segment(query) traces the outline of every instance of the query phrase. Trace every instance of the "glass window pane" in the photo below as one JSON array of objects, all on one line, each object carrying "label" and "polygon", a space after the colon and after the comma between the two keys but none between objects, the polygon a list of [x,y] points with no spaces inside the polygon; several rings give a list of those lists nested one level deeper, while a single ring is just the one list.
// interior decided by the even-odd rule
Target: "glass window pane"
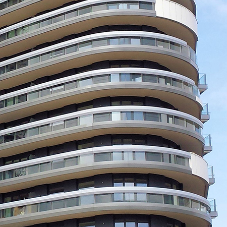
[{"label": "glass window pane", "polygon": [[48,19],[47,19],[43,21],[40,23],[40,27],[42,27],[47,26],[51,24],[51,18],[50,18]]},{"label": "glass window pane", "polygon": [[138,193],[136,194],[137,196],[137,201],[146,202],[147,200],[147,195],[144,193]]},{"label": "glass window pane", "polygon": [[142,78],[143,82],[158,83],[158,76],[154,75],[143,75]]},{"label": "glass window pane", "polygon": [[67,83],[65,85],[65,90],[68,90],[73,89],[77,87],[77,82],[75,81]]},{"label": "glass window pane", "polygon": [[98,39],[100,40],[96,40],[92,41],[92,47],[97,47],[104,46],[108,45],[108,40],[106,39]]},{"label": "glass window pane", "polygon": [[146,159],[147,161],[151,161],[162,162],[162,154],[160,153],[147,152],[146,155]]},{"label": "glass window pane", "polygon": [[110,119],[111,113],[102,113],[98,114],[94,114],[94,122],[98,122],[109,121],[112,119]]},{"label": "glass window pane", "polygon": [[80,43],[79,45],[79,49],[80,51],[83,50],[88,49],[92,47],[92,45],[91,41],[87,41],[87,42]]},{"label": "glass window pane", "polygon": [[119,201],[123,201],[123,193],[114,193],[114,200],[115,202]]},{"label": "glass window pane", "polygon": [[51,52],[43,54],[41,56],[41,61],[45,61],[51,59],[51,54],[52,56]]},{"label": "glass window pane", "polygon": [[80,119],[80,125],[88,125],[86,126],[92,125],[93,121],[93,116],[92,115],[89,115],[85,116],[81,116]]},{"label": "glass window pane", "polygon": [[131,80],[137,82],[142,82],[142,78],[141,74],[132,74],[131,76]]},{"label": "glass window pane", "polygon": [[76,10],[69,12],[65,13],[65,19],[69,19],[77,16],[77,11]]},{"label": "glass window pane", "polygon": [[52,123],[52,130],[54,131],[64,129],[64,121],[58,121],[60,122],[56,122]]},{"label": "glass window pane", "polygon": [[15,103],[21,103],[27,101],[27,95],[25,94],[21,94],[23,95],[20,95],[16,97],[15,98]]},{"label": "glass window pane", "polygon": [[59,15],[53,18],[52,19],[52,23],[56,23],[61,21],[64,20],[64,15]]},{"label": "glass window pane", "polygon": [[122,160],[123,160],[123,152],[119,151],[120,152],[115,151],[117,152],[114,151],[113,154],[113,161]]},{"label": "glass window pane", "polygon": [[156,113],[147,113],[149,112],[145,113],[145,120],[147,121],[151,121],[160,122],[160,114]]},{"label": "glass window pane", "polygon": [[51,164],[49,161],[48,163],[44,163],[40,164],[40,172],[42,172],[46,171],[51,170]]},{"label": "glass window pane", "polygon": [[109,41],[109,45],[118,45],[119,43],[119,39],[117,38],[110,38]]},{"label": "glass window pane", "polygon": [[78,15],[82,15],[85,14],[90,13],[92,8],[90,7],[85,7],[78,10]]},{"label": "glass window pane", "polygon": [[108,4],[107,7],[109,10],[114,9],[118,9],[118,3],[114,3],[112,4]]},{"label": "glass window pane", "polygon": [[83,205],[94,204],[94,195],[87,195],[85,196],[81,196],[80,199],[80,204]]},{"label": "glass window pane", "polygon": [[94,154],[94,161],[97,162],[107,161],[111,161],[111,153],[109,152],[105,152],[107,153],[98,153]]},{"label": "glass window pane", "polygon": [[117,73],[113,74],[111,74],[111,82],[119,82],[120,81],[120,77],[118,76],[121,76]]},{"label": "glass window pane", "polygon": [[148,202],[151,203],[163,203],[163,196],[158,194],[149,194],[148,197]]},{"label": "glass window pane", "polygon": [[39,98],[39,92],[37,91],[33,92],[32,92],[28,94],[28,100],[32,100],[38,98]]},{"label": "glass window pane", "polygon": [[164,204],[172,204],[173,206],[173,196],[171,195],[164,195]]},{"label": "glass window pane", "polygon": [[65,200],[65,207],[72,207],[80,205],[79,204],[79,198],[78,197],[76,198],[70,198]]},{"label": "glass window pane", "polygon": [[145,161],[145,152],[143,151],[137,151],[133,154],[135,155],[135,160],[140,161]]},{"label": "glass window pane", "polygon": [[100,195],[95,195],[95,203],[107,203],[112,202],[112,194],[104,194]]},{"label": "glass window pane", "polygon": [[135,201],[135,194],[133,193],[125,193],[125,201]]},{"label": "glass window pane", "polygon": [[28,174],[32,174],[40,172],[39,171],[39,165],[35,165],[27,167],[28,173]]},{"label": "glass window pane", "polygon": [[30,64],[34,64],[39,63],[40,59],[40,57],[38,56],[34,56],[36,57],[32,57],[29,59],[30,63]]},{"label": "glass window pane", "polygon": [[78,161],[78,157],[76,157],[72,158],[74,157],[66,159],[65,160],[65,167],[78,165],[79,159]]},{"label": "glass window pane", "polygon": [[155,46],[155,39],[153,38],[142,38],[141,43],[143,45]]},{"label": "glass window pane", "polygon": [[17,62],[17,69],[18,69],[28,66],[28,59],[27,59]]},{"label": "glass window pane", "polygon": [[51,202],[43,202],[45,203],[40,203],[39,206],[39,210],[40,212],[45,211],[51,210]]},{"label": "glass window pane", "polygon": [[49,124],[48,125],[44,125],[39,127],[40,133],[40,134],[50,132],[51,130],[51,128]]},{"label": "glass window pane", "polygon": [[135,227],[137,225],[135,224],[137,223],[133,222],[126,221],[125,225],[126,223],[126,227]]},{"label": "glass window pane", "polygon": [[6,66],[6,72],[8,72],[16,70],[16,63],[13,63]]},{"label": "glass window pane", "polygon": [[65,126],[66,128],[78,126],[78,118],[72,118],[74,119],[65,120]]},{"label": "glass window pane", "polygon": [[169,41],[157,39],[156,42],[157,42],[157,46],[163,48],[169,49],[170,48],[170,44]]},{"label": "glass window pane", "polygon": [[140,2],[139,5],[140,5],[140,9],[151,10],[153,10],[154,9],[153,4],[154,3],[150,3]]},{"label": "glass window pane", "polygon": [[92,82],[92,78],[86,78],[88,79],[83,79],[78,81],[79,83],[78,82],[78,87],[82,87],[89,86],[93,84]]},{"label": "glass window pane", "polygon": [[62,55],[64,55],[64,50],[66,49],[62,48],[54,51],[52,51],[52,58],[58,57]]},{"label": "glass window pane", "polygon": [[37,127],[33,128],[31,128],[27,130],[27,135],[30,136],[34,136],[39,134],[39,128]]},{"label": "glass window pane", "polygon": [[133,160],[133,152],[131,151],[125,151],[124,154],[124,160],[131,161]]},{"label": "glass window pane", "polygon": [[93,77],[93,83],[96,84],[105,83],[110,82],[110,80],[109,75],[103,75],[101,76],[97,76]]},{"label": "glass window pane", "polygon": [[143,117],[143,112],[135,111],[134,114],[134,120],[144,120]]},{"label": "glass window pane", "polygon": [[192,208],[198,210],[200,210],[200,203],[196,201],[192,200],[191,202],[192,204]]},{"label": "glass window pane", "polygon": [[64,164],[64,159],[60,159],[62,160],[56,160],[52,162],[52,169],[56,169],[66,167],[64,166],[65,162]]},{"label": "glass window pane", "polygon": [[81,155],[80,158],[80,163],[81,165],[85,165],[88,164],[88,165],[94,162],[94,159],[93,154],[88,154],[86,155]]},{"label": "glass window pane", "polygon": [[58,209],[66,207],[65,206],[65,201],[64,200],[61,200],[57,201],[52,201],[52,209]]},{"label": "glass window pane", "polygon": [[68,54],[73,53],[77,51],[77,45],[75,44],[76,45],[72,45],[70,46],[65,48],[65,53]]}]

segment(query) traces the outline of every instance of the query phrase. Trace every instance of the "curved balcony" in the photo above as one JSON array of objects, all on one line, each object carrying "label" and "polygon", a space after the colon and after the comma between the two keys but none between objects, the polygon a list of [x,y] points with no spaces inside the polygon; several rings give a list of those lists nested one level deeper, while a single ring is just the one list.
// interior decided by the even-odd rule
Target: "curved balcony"
[{"label": "curved balcony", "polygon": [[[1,184],[0,189],[1,193],[14,190],[31,187],[49,182],[53,182],[57,181],[63,177],[65,181],[72,178],[82,178],[89,176],[92,172],[92,175],[117,172],[146,173],[150,173],[161,174],[173,179],[180,181],[184,186],[184,190],[189,191],[204,196],[204,194],[201,194],[208,185],[208,170],[207,163],[200,156],[180,150],[168,148],[152,146],[132,145],[119,145],[117,146],[111,146],[97,147],[80,150],[72,151],[64,153],[26,161],[21,162],[0,167],[0,180]],[[195,183],[196,187],[191,186],[191,180]]]},{"label": "curved balcony", "polygon": [[34,149],[38,146],[50,146],[52,143],[57,144],[69,141],[76,135],[78,139],[83,139],[79,136],[86,136],[85,138],[91,137],[93,132],[94,134],[100,133],[105,134],[106,129],[110,134],[118,129],[117,128],[121,129],[121,133],[127,133],[128,129],[130,133],[134,133],[151,134],[160,135],[181,145],[184,150],[195,151],[202,156],[204,139],[201,134],[203,124],[196,118],[190,115],[177,111],[163,108],[143,106],[127,106],[117,107],[113,106],[111,107],[107,107],[95,108],[63,115],[10,128],[0,131],[0,142],[1,156],[9,155],[24,152],[28,149]]},{"label": "curved balcony", "polygon": [[55,1],[51,3],[50,5],[48,0],[0,0],[0,15],[2,19],[0,23],[0,26],[4,26],[7,25],[12,24],[25,19],[29,17],[32,17],[38,13],[48,9],[52,9],[60,6],[71,1],[72,0],[61,0]]},{"label": "curved balcony", "polygon": [[[105,69],[91,71],[59,79],[23,89],[0,96],[0,112],[1,118],[0,122],[5,122],[9,119],[11,120],[16,117],[26,117],[22,114],[32,114],[32,112],[39,112],[46,109],[50,101],[58,100],[61,99],[65,104],[71,104],[69,100],[76,91],[77,97],[83,93],[92,92],[92,87],[95,91],[97,97],[97,92],[101,92],[102,97],[105,90],[106,92],[106,96],[110,96],[110,90],[120,88],[124,84],[124,93],[126,88],[128,92],[134,93],[136,88],[139,89],[143,88],[147,90],[149,86],[150,94],[155,93],[156,97],[164,98],[167,102],[173,104],[177,108],[198,118],[200,117],[201,102],[199,98],[200,94],[198,89],[194,82],[186,77],[178,74],[161,70],[137,68],[111,68]],[[163,92],[170,92],[174,94],[169,94],[168,97],[162,96]],[[39,104],[43,106],[38,109],[37,105]],[[183,96],[177,98],[175,94]],[[54,106],[60,105],[60,101]],[[195,106],[195,101],[197,104],[197,109]],[[186,105],[182,105],[183,102]]]},{"label": "curved balcony", "polygon": [[140,209],[140,213],[159,214],[165,212],[165,216],[171,217],[173,218],[178,217],[177,219],[187,224],[194,219],[194,226],[204,226],[204,222],[211,223],[211,220],[209,214],[211,212],[210,203],[203,197],[187,192],[170,189],[153,188],[131,187],[127,188],[123,187],[116,188],[110,187],[108,188],[84,189],[86,190],[59,193],[52,195],[23,200],[0,205],[1,213],[1,221],[0,226],[5,226],[16,223],[18,227],[34,223],[40,223],[49,219],[50,217],[53,222],[58,216],[58,220],[65,218],[65,216],[77,218],[80,217],[87,217],[95,214],[99,214],[99,211],[105,210],[105,213],[121,213],[123,209],[125,212],[136,213]]},{"label": "curved balcony", "polygon": [[191,0],[187,1],[183,0],[171,0],[173,1],[181,5],[182,5],[188,9],[195,15],[196,15],[196,7],[195,0]]},{"label": "curved balcony", "polygon": [[[196,41],[198,40],[197,33],[197,21],[195,16],[191,11],[180,4],[177,3],[171,0],[156,0],[155,7],[156,13],[156,17],[160,18],[161,19],[165,18],[169,20],[175,21],[176,23],[184,25],[191,32],[187,32],[187,35],[191,36],[184,40],[186,40],[190,39],[191,40],[186,42],[193,44],[195,44],[191,46],[195,49],[196,47]],[[178,37],[180,31],[173,29],[176,36]],[[172,31],[172,27],[168,29]],[[188,1],[183,1],[186,2],[190,2]],[[171,33],[166,33],[169,34],[173,34]],[[185,35],[184,38],[186,38]]]},{"label": "curved balcony", "polygon": [[43,75],[52,74],[71,68],[90,63],[95,61],[101,61],[106,58],[110,59],[129,59],[140,58],[144,60],[153,60],[168,67],[173,71],[185,75],[190,74],[190,77],[195,81],[197,81],[197,66],[195,62],[195,52],[183,41],[173,37],[161,34],[149,32],[122,32],[116,31],[118,32],[107,32],[90,35],[74,39],[64,42],[26,54],[4,61],[0,63],[0,72],[1,88],[5,89],[27,81],[30,81]]},{"label": "curved balcony", "polygon": [[[191,47],[195,48],[195,40],[193,43],[189,35],[185,36],[183,34],[188,32],[184,31],[185,27],[181,25],[180,27],[176,26],[176,31],[180,30],[181,32],[174,33],[170,31],[166,31],[167,28],[161,23],[173,23],[173,19],[171,22],[167,20],[161,21],[155,18],[154,4],[154,0],[148,0],[139,2],[134,0],[129,2],[121,0],[120,2],[115,0],[105,2],[105,0],[94,0],[92,1],[85,1],[44,14],[21,22],[0,30],[0,46],[5,53],[0,56],[4,57],[7,52],[7,57],[17,52],[24,51],[44,42],[49,41],[50,36],[57,38],[62,38],[62,34],[67,35],[72,34],[72,30],[76,29],[77,32],[83,32],[85,27],[88,30],[94,27],[94,23],[100,26],[108,24],[138,24],[142,25],[145,24],[154,26],[170,35],[175,36],[188,42]],[[176,14],[180,12],[175,12],[176,7],[171,9],[171,13]],[[180,5],[181,13],[187,9]],[[143,21],[145,16],[149,21]],[[89,23],[92,17],[93,23]]]}]

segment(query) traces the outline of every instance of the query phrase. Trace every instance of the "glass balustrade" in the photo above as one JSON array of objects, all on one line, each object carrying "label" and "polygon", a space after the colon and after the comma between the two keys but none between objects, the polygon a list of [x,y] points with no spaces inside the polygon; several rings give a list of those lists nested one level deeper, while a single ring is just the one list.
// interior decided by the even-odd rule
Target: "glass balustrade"
[{"label": "glass balustrade", "polygon": [[198,83],[200,85],[207,85],[206,74],[200,74],[199,80]]},{"label": "glass balustrade", "polygon": [[206,135],[205,137],[204,135],[205,145],[206,146],[212,146],[211,141],[211,135]]},{"label": "glass balustrade", "polygon": [[2,10],[9,7],[24,1],[25,0],[4,0],[6,1],[2,1],[0,4],[0,10]]},{"label": "glass balustrade", "polygon": [[94,165],[94,163],[107,162],[113,162],[117,161],[119,163],[120,161],[124,162],[125,161],[140,161],[159,162],[172,164],[187,167],[189,167],[189,158],[179,155],[158,152],[146,151],[142,151],[142,148],[141,151],[126,150],[118,151],[91,153],[82,154],[64,158],[60,158],[49,161],[43,161],[37,164],[29,165],[29,160],[28,164],[23,167],[0,172],[0,180],[5,180],[24,176],[56,169],[61,169],[61,168],[77,166],[86,165]]},{"label": "glass balustrade", "polygon": [[[91,4],[86,6],[80,7],[81,8],[75,6],[79,4],[76,4],[71,6],[71,7],[67,7],[67,11],[54,16],[48,16],[44,19],[34,22],[32,22],[28,24],[12,30],[7,32],[0,35],[0,42],[26,33],[31,32],[40,28],[66,20],[81,16],[82,15],[94,12],[106,10],[136,10],[140,9],[145,10],[154,10],[154,3],[150,2],[141,1],[139,2],[114,2],[106,3],[106,2],[98,4]],[[7,3],[0,3],[0,11]],[[72,7],[76,9],[72,10]],[[1,4],[2,4],[2,8],[1,9]],[[17,2],[17,0],[13,1]]]},{"label": "glass balustrade", "polygon": [[201,114],[204,115],[209,115],[208,106],[208,104],[205,104],[203,107]]},{"label": "glass balustrade", "polygon": [[[182,53],[188,52],[188,46],[184,46],[167,40],[149,37],[133,36],[124,36],[120,37],[112,37],[90,40],[69,45],[69,41],[65,42],[66,44],[62,43],[62,45],[68,45],[60,48],[58,47],[52,51],[46,52],[42,54],[34,54],[34,56],[18,61],[12,62],[14,63],[3,65],[5,66],[0,67],[0,75],[17,70],[18,69],[33,65],[66,55],[74,53],[80,51],[86,51],[92,48],[111,45],[112,46],[123,45],[144,46],[150,46],[157,47],[170,50],[175,52]],[[114,32],[110,32],[108,36],[114,36]],[[162,46],[159,45],[161,41],[166,43]],[[190,52],[187,56],[190,57]],[[178,46],[180,48],[174,48]],[[4,64],[4,62],[1,63]]]},{"label": "glass balustrade", "polygon": [[209,178],[214,178],[215,177],[214,174],[213,166],[209,166],[208,169],[208,174]]},{"label": "glass balustrade", "polygon": [[[69,77],[68,81],[63,83],[61,82],[57,84],[55,80],[54,83],[55,85],[48,85],[44,88],[40,89],[39,88],[35,89],[31,92],[24,92],[21,89],[20,95],[13,95],[9,98],[1,100],[1,95],[0,98],[0,108],[3,108],[40,98],[54,94],[59,93],[73,89],[80,88],[103,83],[126,82],[146,82],[154,84],[159,84],[162,86],[168,86],[183,90],[185,92],[190,93],[199,97],[199,92],[197,87],[188,83],[184,81],[166,76],[162,76],[153,74],[133,73],[111,73],[113,74],[95,75],[97,76],[87,77],[83,79],[72,79]],[[50,84],[50,82],[46,83]]]},{"label": "glass balustrade", "polygon": [[134,121],[143,121],[159,123],[166,123],[172,125],[176,125],[184,128],[188,130],[193,131],[201,135],[202,128],[196,123],[186,119],[176,116],[168,114],[164,114],[153,112],[131,111],[115,111],[113,112],[108,112],[92,114],[85,115],[76,117],[72,117],[67,119],[45,124],[43,126],[40,122],[40,125],[35,127],[30,127],[26,129],[17,131],[7,134],[0,136],[0,144],[31,137],[47,133],[65,129],[78,126],[91,126],[95,123],[110,121],[125,121],[129,120]]},{"label": "glass balustrade", "polygon": [[216,205],[216,200],[214,199],[209,199],[210,204],[210,208],[212,212],[217,212]]},{"label": "glass balustrade", "polygon": [[160,194],[140,192],[133,192],[129,191],[121,192],[111,192],[111,189],[110,192],[99,194],[94,194],[77,195],[73,195],[68,198],[56,199],[50,199],[43,202],[24,205],[7,208],[0,211],[0,218],[7,218],[15,216],[26,215],[33,213],[55,210],[63,208],[77,207],[81,207],[81,209],[85,206],[94,204],[111,203],[131,202],[133,203],[140,202],[154,204],[172,205],[172,207],[184,207],[189,209],[194,210],[200,211],[208,214],[210,211],[210,207],[203,203],[199,201],[185,197],[181,196],[166,194]]}]

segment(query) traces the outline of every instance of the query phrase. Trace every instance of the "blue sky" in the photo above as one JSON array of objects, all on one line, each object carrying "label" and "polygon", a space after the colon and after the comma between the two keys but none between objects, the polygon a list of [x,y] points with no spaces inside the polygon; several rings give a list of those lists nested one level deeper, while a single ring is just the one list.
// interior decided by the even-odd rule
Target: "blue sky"
[{"label": "blue sky", "polygon": [[209,110],[212,118],[204,126],[204,134],[212,134],[212,139],[213,151],[209,154],[205,156],[205,158],[209,164],[214,166],[214,170],[216,182],[209,190],[209,198],[216,198],[219,217],[213,220],[213,227],[226,226],[227,204],[227,198],[226,194],[227,186],[227,113],[227,35],[227,0],[196,0],[197,8],[198,31],[199,39],[197,47],[197,52],[199,71],[207,74],[209,89],[202,94],[201,98],[203,102],[209,104]]}]

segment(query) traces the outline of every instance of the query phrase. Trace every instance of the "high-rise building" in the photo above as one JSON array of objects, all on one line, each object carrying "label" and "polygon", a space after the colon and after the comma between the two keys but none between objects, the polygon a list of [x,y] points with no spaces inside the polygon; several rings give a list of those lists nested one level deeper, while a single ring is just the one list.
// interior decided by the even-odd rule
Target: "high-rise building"
[{"label": "high-rise building", "polygon": [[0,0],[0,169],[0,227],[192,227],[211,227],[211,218],[217,216],[215,201],[207,199],[209,185],[214,184],[213,168],[208,166],[203,156],[212,150],[210,137],[202,134],[203,123],[209,120],[208,106],[201,103],[200,94],[207,89],[206,75],[199,75],[196,59],[197,28],[195,0],[86,0],[82,1],[62,0]]}]

